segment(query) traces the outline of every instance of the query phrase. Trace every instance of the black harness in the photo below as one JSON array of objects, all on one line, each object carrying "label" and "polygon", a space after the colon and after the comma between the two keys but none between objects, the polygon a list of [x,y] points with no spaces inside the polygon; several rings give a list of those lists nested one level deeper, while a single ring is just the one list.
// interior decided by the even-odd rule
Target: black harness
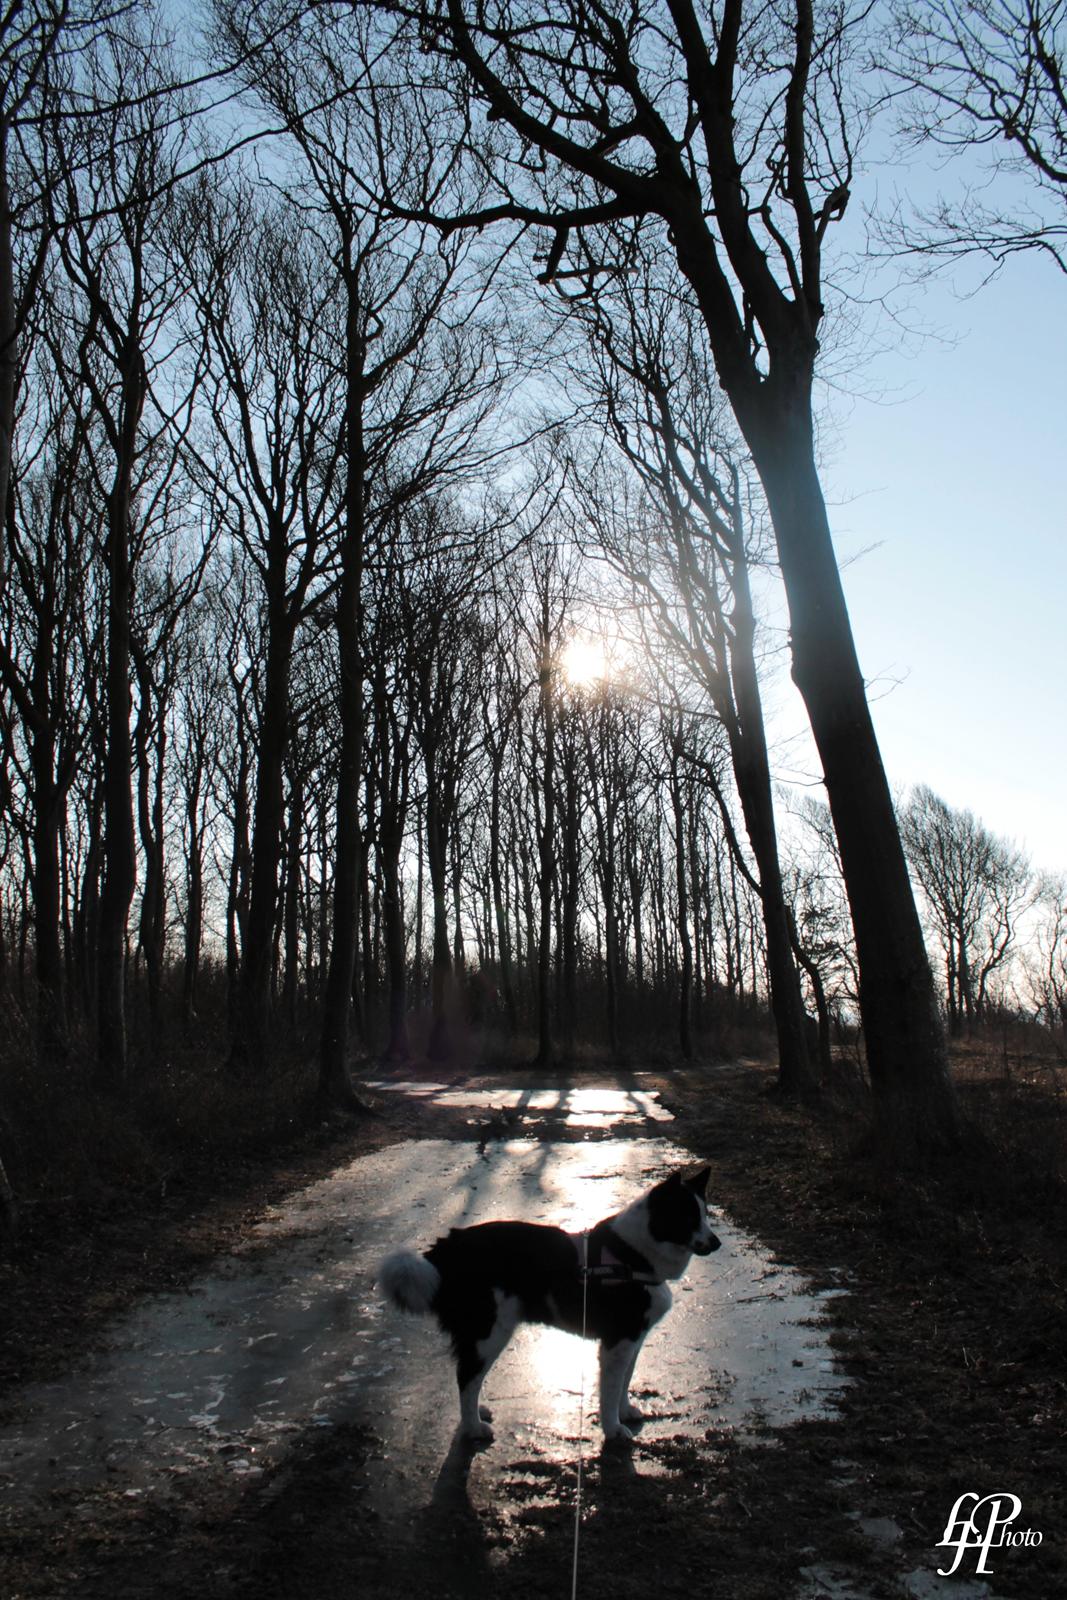
[{"label": "black harness", "polygon": [[653,1271],[649,1262],[640,1252],[630,1245],[608,1224],[600,1224],[587,1235],[585,1264],[578,1267],[578,1277],[606,1286],[629,1284],[659,1285],[664,1280]]}]

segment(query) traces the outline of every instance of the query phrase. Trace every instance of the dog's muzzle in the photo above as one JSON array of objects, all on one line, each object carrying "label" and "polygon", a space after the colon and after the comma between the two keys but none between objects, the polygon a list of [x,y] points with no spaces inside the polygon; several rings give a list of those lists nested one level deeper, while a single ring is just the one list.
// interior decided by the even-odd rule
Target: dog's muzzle
[{"label": "dog's muzzle", "polygon": [[694,1253],[705,1257],[721,1247],[721,1241],[714,1235],[710,1235],[708,1239],[695,1242],[693,1246]]}]

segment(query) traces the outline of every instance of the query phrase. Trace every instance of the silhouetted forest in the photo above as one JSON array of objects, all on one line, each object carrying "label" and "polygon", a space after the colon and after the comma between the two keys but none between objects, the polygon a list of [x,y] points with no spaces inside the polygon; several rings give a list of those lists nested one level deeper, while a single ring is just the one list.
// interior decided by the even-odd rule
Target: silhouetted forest
[{"label": "silhouetted forest", "polygon": [[[353,1058],[469,1060],[486,1042],[552,1062],[730,1050],[746,1027],[777,1051],[785,1088],[807,1093],[845,1047],[898,1122],[950,1140],[956,1125],[940,1023],[959,1033],[994,1015],[1028,1017],[1060,1037],[1067,1020],[1067,895],[974,818],[921,789],[897,813],[874,742],[815,466],[810,388],[823,308],[818,245],[847,203],[851,161],[840,21],[807,20],[835,42],[822,56],[787,35],[802,96],[770,97],[745,149],[732,149],[711,90],[672,142],[673,90],[638,91],[654,64],[639,20],[604,34],[582,5],[564,8],[540,60],[489,20],[466,26],[431,6],[253,7],[220,0],[176,19],[166,7],[31,0],[0,26],[0,500],[6,509],[0,632],[0,981],[8,1035],[0,1142],[17,1141],[23,1101],[91,1092],[118,1097],[189,1062],[252,1086],[288,1051],[316,1061],[321,1101],[354,1107]],[[788,647],[828,785],[828,801],[776,789],[760,700],[767,670]],[[784,162],[803,115],[820,157],[771,185],[761,209],[737,207],[721,164]],[[732,41],[739,128],[763,101],[768,57]],[[763,625],[759,596],[782,582],[790,641]],[[680,66],[694,74],[700,41],[679,36]]]}]

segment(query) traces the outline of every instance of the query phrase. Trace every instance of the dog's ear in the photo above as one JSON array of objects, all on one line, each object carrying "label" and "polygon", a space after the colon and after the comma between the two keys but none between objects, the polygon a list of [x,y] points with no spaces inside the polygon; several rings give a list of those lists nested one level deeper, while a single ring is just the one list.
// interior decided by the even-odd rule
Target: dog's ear
[{"label": "dog's ear", "polygon": [[707,1187],[710,1177],[710,1166],[705,1166],[695,1175],[684,1180],[685,1185],[701,1196],[706,1196]]}]

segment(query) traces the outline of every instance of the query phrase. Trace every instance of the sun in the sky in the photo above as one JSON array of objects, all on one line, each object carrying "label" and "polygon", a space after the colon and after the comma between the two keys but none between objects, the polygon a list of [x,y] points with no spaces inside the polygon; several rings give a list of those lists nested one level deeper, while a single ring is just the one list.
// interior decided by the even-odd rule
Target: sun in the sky
[{"label": "sun in the sky", "polygon": [[604,642],[591,635],[575,634],[564,647],[561,656],[563,672],[568,683],[574,687],[590,687],[603,681],[608,675],[608,662]]}]

